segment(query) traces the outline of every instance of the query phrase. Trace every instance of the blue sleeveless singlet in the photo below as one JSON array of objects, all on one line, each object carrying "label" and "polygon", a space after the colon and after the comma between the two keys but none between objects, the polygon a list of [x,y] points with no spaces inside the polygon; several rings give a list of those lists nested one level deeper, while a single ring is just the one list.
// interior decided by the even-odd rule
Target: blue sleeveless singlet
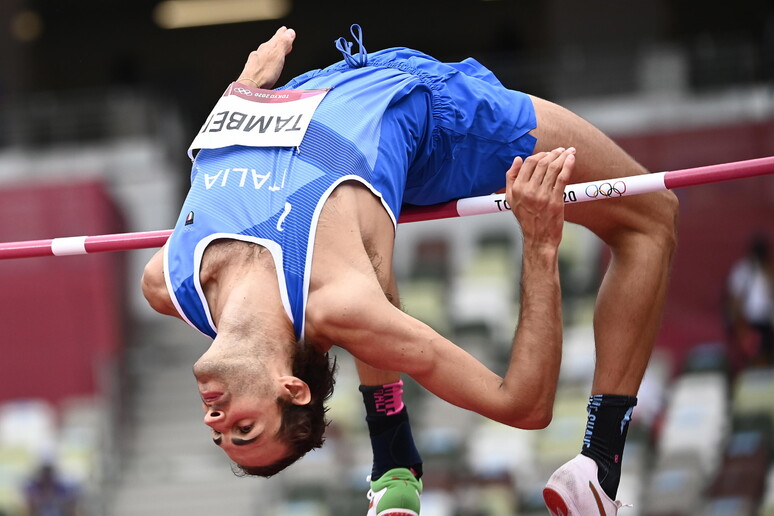
[{"label": "blue sleeveless singlet", "polygon": [[346,58],[340,63],[299,76],[280,89],[332,88],[316,110],[299,148],[275,148],[232,146],[219,149],[202,149],[196,156],[191,175],[191,186],[165,251],[164,266],[168,291],[182,319],[213,339],[217,333],[199,279],[202,256],[208,244],[223,237],[266,246],[275,262],[284,307],[293,324],[297,339],[302,339],[316,224],[325,201],[336,186],[351,180],[365,184],[380,200],[395,224],[402,204],[431,204],[462,197],[488,194],[502,187],[506,170],[515,155],[529,156],[536,140],[527,133],[536,126],[532,103],[525,94],[505,89],[489,71],[472,59],[447,65],[417,51],[397,47],[367,55],[361,45],[359,54],[351,55],[351,45],[341,39],[337,45]]}]

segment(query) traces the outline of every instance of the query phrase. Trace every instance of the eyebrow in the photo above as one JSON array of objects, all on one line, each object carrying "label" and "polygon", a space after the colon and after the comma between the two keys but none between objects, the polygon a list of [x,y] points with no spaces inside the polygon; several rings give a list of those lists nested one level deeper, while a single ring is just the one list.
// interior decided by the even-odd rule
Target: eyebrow
[{"label": "eyebrow", "polygon": [[[234,445],[239,446],[243,446],[251,444],[257,441],[260,436],[260,434],[250,439],[243,439],[235,437],[232,438],[231,441]],[[218,446],[221,446],[222,440],[222,436],[218,436],[217,438],[213,438],[213,442]]]}]

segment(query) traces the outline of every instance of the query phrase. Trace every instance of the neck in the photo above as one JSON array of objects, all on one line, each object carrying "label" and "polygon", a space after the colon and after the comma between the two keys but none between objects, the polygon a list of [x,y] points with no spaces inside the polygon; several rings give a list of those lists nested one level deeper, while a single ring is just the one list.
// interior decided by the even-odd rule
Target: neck
[{"label": "neck", "polygon": [[271,253],[256,245],[232,241],[224,245],[211,245],[205,253],[201,277],[203,288],[218,335],[202,359],[212,358],[240,360],[247,356],[260,357],[284,370],[289,369],[296,343],[293,325],[284,308],[279,290],[279,283]]},{"label": "neck", "polygon": [[277,308],[266,300],[269,296],[264,297],[259,294],[262,289],[248,288],[252,283],[245,280],[245,285],[234,288],[227,295],[222,296],[217,321],[218,334],[208,349],[195,364],[194,371],[200,383],[237,376],[242,372],[249,376],[263,376],[278,377],[292,374],[292,363],[297,344],[292,324],[279,303]]},{"label": "neck", "polygon": [[201,284],[210,309],[211,316],[219,332],[229,328],[220,328],[225,325],[240,327],[247,325],[260,313],[262,317],[279,318],[287,318],[279,291],[279,282],[272,255],[264,248],[254,244],[232,240],[217,240],[209,245],[204,253],[200,275]]}]

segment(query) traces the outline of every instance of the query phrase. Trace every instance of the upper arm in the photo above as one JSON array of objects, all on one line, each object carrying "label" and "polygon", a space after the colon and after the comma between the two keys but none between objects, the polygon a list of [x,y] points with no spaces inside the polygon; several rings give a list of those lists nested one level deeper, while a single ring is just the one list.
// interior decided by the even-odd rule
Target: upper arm
[{"label": "upper arm", "polygon": [[350,277],[348,281],[343,281],[334,285],[329,285],[310,293],[306,313],[306,335],[327,348],[334,346],[340,347],[367,364],[382,370],[398,371],[411,375],[432,366],[431,346],[426,341],[437,335],[432,329],[396,308],[383,293],[376,282],[361,284]]},{"label": "upper arm", "polygon": [[154,254],[145,266],[142,278],[142,291],[144,296],[152,308],[161,314],[180,317],[171,299],[165,283],[163,264],[163,257],[164,247]]}]

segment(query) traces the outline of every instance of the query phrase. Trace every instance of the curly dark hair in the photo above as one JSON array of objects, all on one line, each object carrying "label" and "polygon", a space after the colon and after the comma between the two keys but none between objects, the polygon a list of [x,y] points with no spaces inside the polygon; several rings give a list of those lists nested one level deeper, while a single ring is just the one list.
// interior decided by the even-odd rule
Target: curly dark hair
[{"label": "curly dark hair", "polygon": [[335,357],[331,359],[328,353],[319,353],[307,344],[306,346],[299,346],[293,358],[293,375],[306,382],[310,389],[311,399],[307,405],[297,405],[286,399],[278,398],[282,421],[277,435],[288,447],[290,451],[287,456],[267,466],[247,466],[236,464],[234,473],[239,476],[260,476],[268,478],[278,473],[294,463],[312,449],[319,448],[324,444],[324,432],[329,423],[326,414],[328,410],[325,403],[333,393],[337,363]]}]

